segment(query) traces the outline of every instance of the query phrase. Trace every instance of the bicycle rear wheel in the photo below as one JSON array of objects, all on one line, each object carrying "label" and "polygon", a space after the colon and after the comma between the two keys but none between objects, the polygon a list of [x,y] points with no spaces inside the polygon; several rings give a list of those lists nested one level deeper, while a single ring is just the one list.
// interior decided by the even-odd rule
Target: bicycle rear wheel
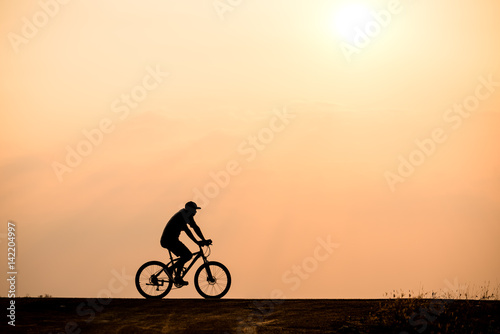
[{"label": "bicycle rear wheel", "polygon": [[159,261],[151,261],[142,265],[136,273],[135,280],[136,287],[139,293],[146,298],[151,299],[160,299],[167,295],[170,291],[173,283],[165,272],[166,268],[165,264]]},{"label": "bicycle rear wheel", "polygon": [[[216,299],[221,298],[228,292],[231,285],[231,277],[227,268],[222,264],[218,262],[210,261],[199,267],[195,273],[194,280],[195,287],[198,293],[203,297],[209,299]],[[210,278],[209,271],[211,275]]]}]

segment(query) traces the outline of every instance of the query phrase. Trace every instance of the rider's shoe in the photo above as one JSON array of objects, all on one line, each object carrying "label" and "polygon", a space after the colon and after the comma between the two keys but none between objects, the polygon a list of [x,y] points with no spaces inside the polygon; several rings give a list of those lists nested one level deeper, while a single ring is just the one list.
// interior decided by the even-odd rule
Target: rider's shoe
[{"label": "rider's shoe", "polygon": [[180,277],[176,277],[175,276],[174,281],[175,284],[184,286],[190,284],[186,281],[185,281]]}]

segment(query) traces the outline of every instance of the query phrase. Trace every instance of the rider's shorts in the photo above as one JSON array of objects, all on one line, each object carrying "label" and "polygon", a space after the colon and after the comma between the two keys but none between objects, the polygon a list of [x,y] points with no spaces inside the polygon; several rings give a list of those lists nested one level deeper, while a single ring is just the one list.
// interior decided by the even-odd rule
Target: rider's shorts
[{"label": "rider's shorts", "polygon": [[179,258],[189,259],[193,256],[191,252],[181,241],[177,240],[166,241],[165,244],[166,248],[168,249],[175,254],[175,255],[181,257]]}]

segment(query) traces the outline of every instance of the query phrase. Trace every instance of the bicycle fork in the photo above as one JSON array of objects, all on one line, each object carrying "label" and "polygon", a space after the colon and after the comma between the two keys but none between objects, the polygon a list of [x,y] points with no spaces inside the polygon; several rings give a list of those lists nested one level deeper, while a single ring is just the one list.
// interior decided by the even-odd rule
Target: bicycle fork
[{"label": "bicycle fork", "polygon": [[209,283],[213,283],[215,282],[215,278],[212,274],[211,269],[210,271],[210,267],[206,261],[205,263],[207,275],[207,280]]}]

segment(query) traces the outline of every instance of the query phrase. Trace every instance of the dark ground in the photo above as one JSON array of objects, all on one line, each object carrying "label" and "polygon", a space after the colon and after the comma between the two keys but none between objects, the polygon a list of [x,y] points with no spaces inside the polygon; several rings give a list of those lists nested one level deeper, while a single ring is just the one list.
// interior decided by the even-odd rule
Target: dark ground
[{"label": "dark ground", "polygon": [[0,333],[119,333],[406,333],[500,333],[500,301],[407,299],[357,300],[255,300],[233,299],[212,300],[196,299],[171,299],[157,300],[135,299],[109,299],[35,298],[19,298],[15,300],[16,312],[15,328],[7,325],[8,299],[2,297],[1,302],[4,314],[0,326]]}]

